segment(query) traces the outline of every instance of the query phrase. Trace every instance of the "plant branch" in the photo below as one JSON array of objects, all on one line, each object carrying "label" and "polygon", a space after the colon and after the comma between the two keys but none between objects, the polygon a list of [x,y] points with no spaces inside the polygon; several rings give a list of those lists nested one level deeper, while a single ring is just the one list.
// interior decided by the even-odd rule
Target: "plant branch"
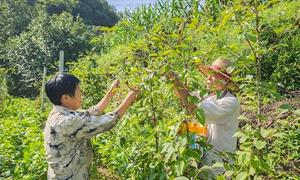
[{"label": "plant branch", "polygon": [[244,31],[246,39],[246,40],[251,49],[252,52],[255,56],[256,52],[252,44],[248,35],[245,31],[242,24],[241,23],[239,19],[234,6],[232,2],[231,4],[233,8],[233,11],[238,24],[240,27],[243,33]]}]

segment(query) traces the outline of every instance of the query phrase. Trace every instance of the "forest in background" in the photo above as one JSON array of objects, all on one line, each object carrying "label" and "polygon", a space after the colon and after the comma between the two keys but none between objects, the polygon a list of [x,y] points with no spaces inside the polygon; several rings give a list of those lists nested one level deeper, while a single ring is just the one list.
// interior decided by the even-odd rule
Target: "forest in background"
[{"label": "forest in background", "polygon": [[0,18],[0,68],[5,69],[7,76],[7,89],[11,95],[31,98],[38,96],[43,71],[43,67],[47,67],[50,74],[56,72],[57,60],[58,60],[59,50],[64,50],[66,62],[72,62],[77,60],[80,56],[92,50],[90,42],[93,37],[101,33],[98,29],[99,26],[113,26],[118,22],[119,17],[114,8],[108,4],[105,0],[73,0],[67,1],[53,0],[49,1],[39,0],[24,0],[8,1],[1,1],[0,8],[1,13]]}]

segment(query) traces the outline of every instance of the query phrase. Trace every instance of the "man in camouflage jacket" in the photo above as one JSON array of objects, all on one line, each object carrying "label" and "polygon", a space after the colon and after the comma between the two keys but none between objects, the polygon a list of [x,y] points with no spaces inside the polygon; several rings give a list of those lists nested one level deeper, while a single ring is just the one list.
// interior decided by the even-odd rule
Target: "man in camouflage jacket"
[{"label": "man in camouflage jacket", "polygon": [[81,107],[82,98],[79,84],[80,82],[78,78],[70,74],[58,74],[46,83],[46,93],[49,99],[54,105],[54,107],[50,114],[46,123],[45,132],[44,144],[46,152],[46,159],[48,163],[48,179],[53,179],[62,180],[60,179],[78,180],[89,179],[89,171],[92,161],[93,155],[90,140],[91,137],[95,135],[109,130],[114,127],[136,97],[137,91],[131,91],[120,105],[114,112],[100,115],[108,104],[111,98],[113,97],[116,87],[119,86],[119,82],[115,81],[111,86],[109,90],[102,100],[96,105],[83,112],[75,111]]}]

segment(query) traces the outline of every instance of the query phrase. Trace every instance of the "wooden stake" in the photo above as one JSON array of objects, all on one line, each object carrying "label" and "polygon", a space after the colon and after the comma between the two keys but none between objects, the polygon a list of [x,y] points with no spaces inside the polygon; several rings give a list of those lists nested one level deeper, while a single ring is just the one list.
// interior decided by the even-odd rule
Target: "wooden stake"
[{"label": "wooden stake", "polygon": [[48,68],[44,67],[43,74],[42,89],[41,96],[42,94],[41,101],[41,111],[44,111],[45,107],[44,108],[45,95],[45,91],[46,77],[47,69]]},{"label": "wooden stake", "polygon": [[64,52],[62,49],[59,53],[59,72],[62,73],[63,73],[64,69]]}]

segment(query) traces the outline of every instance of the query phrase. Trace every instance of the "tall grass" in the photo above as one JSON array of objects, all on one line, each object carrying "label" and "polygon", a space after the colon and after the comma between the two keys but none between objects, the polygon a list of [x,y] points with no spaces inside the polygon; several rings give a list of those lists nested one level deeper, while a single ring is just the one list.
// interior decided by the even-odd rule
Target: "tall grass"
[{"label": "tall grass", "polygon": [[125,13],[125,18],[131,22],[132,23],[137,25],[142,26],[146,29],[150,28],[157,22],[162,18],[184,17],[190,16],[191,12],[200,10],[201,2],[203,1],[195,0],[158,0],[158,2],[152,5],[148,6],[144,5],[137,9],[133,11],[126,10]]},{"label": "tall grass", "polygon": [[115,26],[111,28],[101,28],[101,31],[104,32],[101,36],[97,37],[92,40],[93,47],[101,47],[96,50],[102,54],[106,53],[113,47],[117,46],[121,44],[126,44],[135,40],[141,37],[150,30],[156,24],[162,21],[163,18],[170,19],[176,17],[184,18],[190,16],[192,13],[202,10],[203,0],[159,0],[154,4],[148,6],[144,5],[134,10],[126,10],[122,16],[122,20]]}]

